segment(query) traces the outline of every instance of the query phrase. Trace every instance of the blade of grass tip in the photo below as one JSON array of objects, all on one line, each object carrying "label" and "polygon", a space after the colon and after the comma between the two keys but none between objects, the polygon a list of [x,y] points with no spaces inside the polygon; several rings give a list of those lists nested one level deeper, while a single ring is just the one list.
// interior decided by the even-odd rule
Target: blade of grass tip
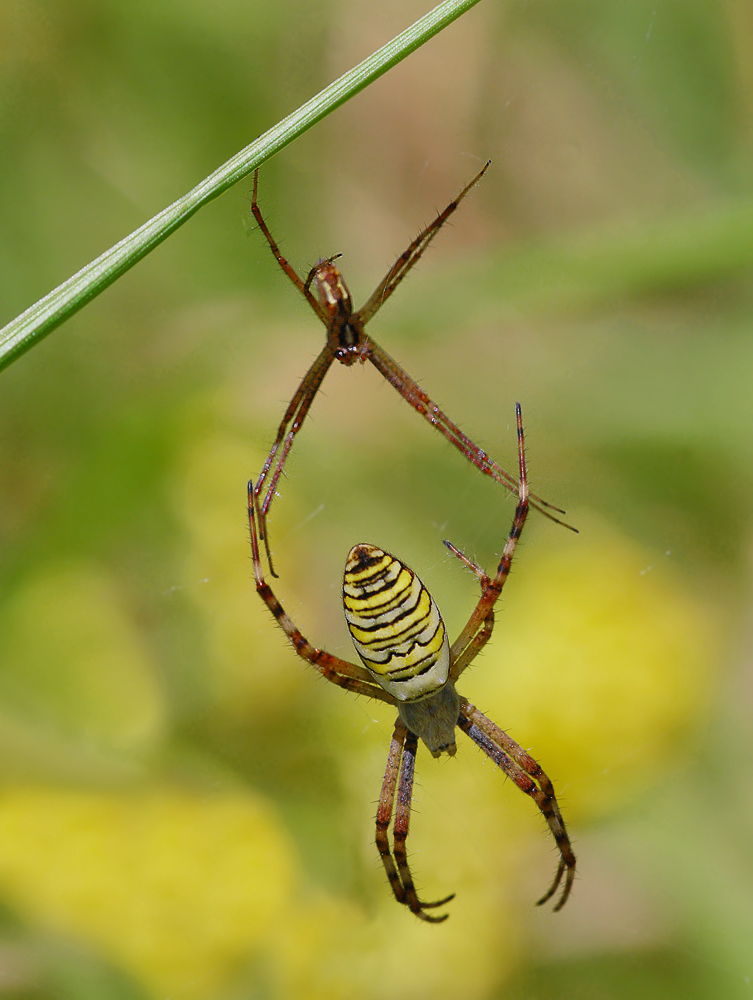
[{"label": "blade of grass tip", "polygon": [[190,191],[45,296],[0,330],[0,371],[9,365],[104,290],[176,230],[203,206],[224,192],[270,157],[378,78],[475,5],[480,0],[446,0],[326,88],[234,156]]}]

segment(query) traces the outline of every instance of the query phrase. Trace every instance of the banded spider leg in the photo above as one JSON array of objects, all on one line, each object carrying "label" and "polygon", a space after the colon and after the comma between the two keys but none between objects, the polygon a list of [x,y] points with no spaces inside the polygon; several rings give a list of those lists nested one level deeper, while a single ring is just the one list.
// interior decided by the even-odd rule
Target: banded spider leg
[{"label": "banded spider leg", "polygon": [[[554,909],[560,910],[569,897],[575,876],[576,860],[555,795],[552,783],[539,764],[504,731],[461,696],[461,709],[458,725],[520,789],[534,800],[544,816],[560,853],[558,868],[549,890],[536,903],[541,906],[555,895],[564,875],[565,881],[561,895]],[[455,682],[491,637],[495,622],[493,608],[509,575],[514,551],[526,521],[528,510],[527,475],[520,407],[516,407],[518,426],[520,483],[519,501],[511,529],[495,577],[491,579],[485,571],[447,540],[443,544],[478,577],[482,594],[481,599],[451,650],[452,667],[450,671],[450,679]]]},{"label": "banded spider leg", "polygon": [[562,908],[570,895],[576,871],[576,860],[555,795],[551,781],[537,762],[499,727],[485,716],[466,699],[461,698],[461,711],[458,726],[499,768],[513,780],[517,787],[535,801],[547,823],[560,853],[560,858],[555,876],[549,889],[535,904],[542,905],[552,898],[557,891],[565,874],[565,880],[560,897],[554,908],[555,912]]},{"label": "banded spider leg", "polygon": [[[437,916],[426,913],[425,910],[443,906],[454,898],[454,893],[434,902],[423,902],[419,899],[407,859],[406,842],[408,835],[418,737],[407,729],[398,718],[391,742],[385,774],[379,801],[376,824],[376,844],[393,893],[397,901],[407,906],[418,918],[431,923],[440,923],[447,919],[448,914]],[[388,832],[397,790],[397,797],[393,833],[393,849],[389,844]]]}]

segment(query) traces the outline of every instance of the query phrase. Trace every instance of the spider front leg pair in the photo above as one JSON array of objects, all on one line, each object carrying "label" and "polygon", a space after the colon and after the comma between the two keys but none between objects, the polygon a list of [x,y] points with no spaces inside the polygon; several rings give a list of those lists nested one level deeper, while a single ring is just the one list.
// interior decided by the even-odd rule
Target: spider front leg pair
[{"label": "spider front leg pair", "polygon": [[[327,339],[324,347],[303,379],[285,411],[274,442],[255,485],[256,494],[259,499],[259,534],[265,543],[270,569],[273,575],[266,525],[267,516],[288,455],[327,373],[334,360],[346,366],[369,361],[409,404],[457,448],[479,469],[513,492],[517,491],[517,481],[482,450],[441,410],[399,364],[386,353],[365,331],[365,326],[393,293],[470,190],[481,179],[489,165],[488,161],[485,166],[412,242],[396,261],[360,310],[354,311],[351,295],[339,270],[334,263],[339,255],[318,262],[303,280],[282,254],[265,221],[258,203],[258,170],[255,174],[252,205],[253,215],[281,269],[304,297],[327,329]],[[557,523],[565,524],[550,512],[565,513],[561,509],[533,495],[532,506]]]},{"label": "spider front leg pair", "polygon": [[[509,575],[514,553],[528,515],[529,500],[521,410],[516,406],[519,468],[518,504],[496,573],[492,577],[447,542],[449,548],[480,579],[481,597],[455,643],[450,647],[444,623],[433,599],[417,575],[401,561],[377,546],[363,542],[353,547],[347,557],[343,583],[343,599],[346,621],[362,666],[345,661],[312,646],[289,617],[263,577],[257,523],[260,518],[258,492],[251,481],[248,487],[248,508],[256,589],[298,654],[330,681],[346,689],[396,706],[398,715],[378,807],[376,843],[395,898],[426,922],[440,922],[448,916],[426,912],[448,903],[452,896],[428,904],[418,898],[406,853],[415,759],[419,739],[435,757],[456,752],[455,731],[459,727],[515,784],[535,801],[549,827],[561,856],[553,883],[539,903],[550,900],[563,884],[555,909],[562,908],[572,889],[576,862],[550,780],[535,760],[502,730],[457,693],[455,683],[493,635],[494,608]],[[388,840],[394,810],[393,847]]]}]

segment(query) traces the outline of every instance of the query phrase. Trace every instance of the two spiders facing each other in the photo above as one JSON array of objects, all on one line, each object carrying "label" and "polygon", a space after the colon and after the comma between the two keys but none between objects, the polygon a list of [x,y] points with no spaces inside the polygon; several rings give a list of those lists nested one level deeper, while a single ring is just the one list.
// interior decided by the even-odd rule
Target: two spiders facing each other
[{"label": "two spiders facing each other", "polygon": [[[430,912],[448,903],[455,894],[428,903],[418,896],[406,853],[417,748],[420,739],[434,757],[456,753],[455,731],[459,728],[539,807],[560,852],[555,877],[538,906],[559,894],[554,910],[562,909],[571,892],[577,864],[551,782],[539,764],[511,737],[456,691],[456,682],[488,642],[494,629],[494,609],[510,572],[515,550],[531,506],[561,524],[551,511],[563,512],[529,493],[521,408],[516,404],[518,476],[512,477],[479,448],[437,407],[406,372],[364,332],[364,324],[393,291],[459,203],[487,169],[488,163],[450,205],[411,243],[358,314],[353,312],[350,294],[332,257],[316,264],[304,282],[280,252],[258,208],[256,177],[252,210],[279,265],[327,326],[327,343],[292,398],[258,479],[248,483],[248,513],[256,590],[298,655],[340,688],[390,704],[398,711],[377,809],[375,842],[394,896],[422,920],[437,924],[449,915]],[[290,618],[264,576],[260,542],[265,544],[271,574],[275,576],[269,548],[266,518],[290,449],[333,359],[350,366],[355,360],[370,361],[403,397],[479,469],[518,495],[515,515],[495,574],[491,576],[447,540],[445,546],[478,578],[482,596],[452,646],[438,607],[419,577],[399,559],[373,544],[359,543],[347,554],[342,595],[346,621],[361,663],[351,663],[313,646]]]}]

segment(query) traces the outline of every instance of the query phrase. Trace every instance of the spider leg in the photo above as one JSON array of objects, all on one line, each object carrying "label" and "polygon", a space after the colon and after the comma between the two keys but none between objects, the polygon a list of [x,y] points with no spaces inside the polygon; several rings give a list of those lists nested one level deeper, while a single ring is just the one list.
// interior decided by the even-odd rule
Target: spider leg
[{"label": "spider leg", "polygon": [[437,429],[479,469],[502,483],[509,489],[517,489],[517,481],[508,473],[495,464],[484,451],[480,448],[454,424],[397,362],[369,337],[368,358],[381,374],[415,410]]},{"label": "spider leg", "polygon": [[[440,923],[447,919],[448,913],[438,917],[423,912],[427,909],[443,906],[454,898],[454,894],[434,902],[422,902],[418,897],[408,863],[406,849],[418,738],[398,720],[392,737],[385,774],[379,801],[376,823],[376,844],[396,901],[405,905],[422,920],[432,923]],[[394,848],[390,849],[388,832],[397,793],[393,836]]]},{"label": "spider leg", "polygon": [[[308,274],[304,283],[304,289],[309,290],[317,274],[323,266],[331,264],[336,260],[342,257],[343,253],[337,253],[324,260],[321,260],[316,264],[312,266]],[[329,326],[330,321],[328,317],[327,323]]]},{"label": "spider leg", "polygon": [[473,657],[466,657],[466,651],[472,644],[477,633],[485,628],[485,622],[500,595],[505,582],[509,574],[514,553],[528,514],[529,506],[524,436],[520,403],[516,403],[516,412],[520,477],[518,489],[519,498],[511,528],[495,576],[490,578],[451,545],[449,547],[462,561],[478,575],[482,583],[482,596],[463,630],[451,649],[451,662],[456,665],[462,663],[461,670],[465,668]]},{"label": "spider leg", "polygon": [[[449,679],[454,683],[467,666],[474,660],[491,637],[495,622],[494,610],[492,609],[488,614],[480,629],[458,656],[456,660],[451,660]],[[445,546],[469,569],[480,579],[482,594],[491,581],[485,571],[447,540],[444,541]]]},{"label": "spider leg", "polygon": [[280,267],[296,287],[304,296],[322,321],[328,326],[329,321],[321,305],[310,290],[307,283],[304,283],[292,266],[282,254],[263,217],[257,200],[258,188],[258,168],[254,173],[254,181],[251,210],[255,219]]},{"label": "spider leg", "polygon": [[357,314],[364,324],[370,320],[420,258],[430,243],[470,190],[482,177],[490,165],[491,161],[487,161],[483,168],[461,191],[453,201],[417,236],[400,256],[382,280],[373,294]]},{"label": "spider leg", "polygon": [[478,577],[481,583],[482,594],[486,587],[490,582],[490,578],[486,572],[455,546],[448,540],[444,540],[444,544],[450,551],[454,555],[470,570]]},{"label": "spider leg", "polygon": [[267,517],[275,492],[279,480],[296,435],[302,427],[313,401],[334,359],[328,343],[323,349],[304,377],[286,410],[271,449],[255,485],[255,493],[257,497],[261,494],[271,470],[271,474],[259,511],[259,535],[264,542],[271,573],[276,576],[272,564],[267,531]]},{"label": "spider leg", "polygon": [[479,630],[473,637],[456,660],[451,660],[451,666],[449,674],[449,678],[454,684],[463,672],[478,655],[492,636],[495,622],[494,610],[491,610]]},{"label": "spider leg", "polygon": [[506,733],[465,699],[461,697],[461,710],[458,725],[515,783],[522,791],[534,799],[546,820],[560,853],[560,859],[555,877],[549,889],[536,905],[543,905],[556,894],[564,874],[565,880],[559,899],[554,908],[556,912],[563,907],[571,892],[576,870],[576,860],[555,795],[551,781],[537,762]]},{"label": "spider leg", "polygon": [[248,512],[251,540],[254,576],[258,593],[289,640],[298,655],[312,665],[328,680],[349,691],[394,704],[394,699],[375,682],[365,668],[340,659],[312,645],[302,634],[284,610],[282,605],[264,579],[261,562],[256,520],[257,499],[255,494],[253,481],[248,482]]},{"label": "spider leg", "polygon": [[[473,464],[483,473],[488,475],[511,492],[518,492],[518,481],[503,469],[469,438],[430,398],[399,364],[371,338],[367,338],[368,344],[364,351],[365,355],[383,376],[413,408],[433,426]],[[530,494],[531,505],[549,519],[571,530],[576,531],[573,527],[555,516],[550,511],[565,513],[561,509],[534,494]]]}]

